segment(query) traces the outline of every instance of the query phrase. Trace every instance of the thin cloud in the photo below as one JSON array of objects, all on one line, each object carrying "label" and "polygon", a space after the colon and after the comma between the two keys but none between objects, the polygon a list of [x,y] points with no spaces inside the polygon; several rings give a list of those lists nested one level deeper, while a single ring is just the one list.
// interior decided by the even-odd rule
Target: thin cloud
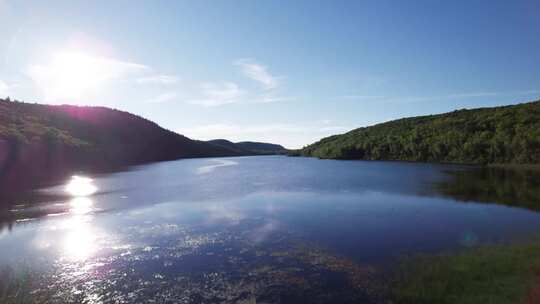
[{"label": "thin cloud", "polygon": [[201,84],[185,99],[187,103],[211,107],[237,103],[247,104],[264,103],[269,103],[293,100],[295,98],[284,96],[280,96],[277,91],[279,85],[278,78],[270,74],[267,67],[258,63],[252,59],[241,59],[234,62],[234,65],[240,67],[241,72],[250,79],[256,81],[262,88],[256,89],[248,90],[240,86],[238,83],[229,81],[213,82],[208,82]]},{"label": "thin cloud", "polygon": [[169,75],[150,75],[152,76],[142,77],[137,79],[136,82],[142,84],[163,84],[161,85],[176,84],[179,80],[179,78],[175,76]]},{"label": "thin cloud", "polygon": [[339,97],[342,99],[352,99],[359,100],[376,99],[382,99],[386,97],[387,96],[381,95],[344,95]]},{"label": "thin cloud", "polygon": [[7,83],[1,80],[0,81],[0,97],[6,97],[8,95],[9,87]]},{"label": "thin cloud", "polygon": [[257,98],[252,101],[255,103],[269,103],[278,102],[295,100],[295,98],[291,97],[284,97],[266,96],[262,96],[262,97],[257,99]]},{"label": "thin cloud", "polygon": [[175,92],[168,92],[159,95],[146,101],[148,103],[162,103],[170,101],[178,97],[178,94]]},{"label": "thin cloud", "polygon": [[252,59],[240,59],[235,62],[235,65],[239,66],[243,74],[247,77],[251,79],[260,83],[265,90],[271,90],[276,89],[279,85],[278,78],[270,74],[267,67],[263,65],[258,63]]},{"label": "thin cloud", "polygon": [[194,104],[206,106],[216,106],[240,102],[242,97],[246,94],[236,83],[226,81],[224,82],[210,82],[204,83],[200,85],[201,93],[202,96],[199,98],[189,100],[188,102]]}]

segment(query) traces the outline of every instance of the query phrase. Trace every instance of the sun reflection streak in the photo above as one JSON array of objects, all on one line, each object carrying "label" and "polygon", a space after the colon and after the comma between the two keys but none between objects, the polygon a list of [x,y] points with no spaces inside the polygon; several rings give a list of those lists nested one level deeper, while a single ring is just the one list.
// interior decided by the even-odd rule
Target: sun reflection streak
[{"label": "sun reflection streak", "polygon": [[76,197],[69,202],[70,209],[70,213],[79,215],[86,214],[92,211],[93,201],[87,197]]},{"label": "sun reflection streak", "polygon": [[76,215],[64,222],[67,233],[63,240],[62,252],[70,259],[79,261],[88,259],[97,249],[96,241],[96,236],[90,223],[90,216]]},{"label": "sun reflection streak", "polygon": [[97,236],[91,224],[92,216],[88,214],[93,210],[93,202],[89,197],[98,190],[91,178],[80,176],[72,176],[71,180],[65,185],[65,191],[74,197],[69,203],[70,213],[74,216],[65,220],[61,227],[66,231],[61,248],[66,257],[71,260],[83,261],[92,256],[99,249],[96,244]]}]

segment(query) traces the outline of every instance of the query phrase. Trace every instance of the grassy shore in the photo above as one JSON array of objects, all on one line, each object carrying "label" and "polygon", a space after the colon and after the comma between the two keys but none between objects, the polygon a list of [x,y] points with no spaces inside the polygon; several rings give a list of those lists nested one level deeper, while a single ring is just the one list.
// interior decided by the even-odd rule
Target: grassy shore
[{"label": "grassy shore", "polygon": [[540,164],[490,164],[487,166],[492,168],[511,169],[522,170],[533,171],[540,171]]},{"label": "grassy shore", "polygon": [[46,303],[40,299],[33,299],[31,295],[31,278],[30,271],[26,267],[22,267],[17,271],[9,267],[0,268],[0,303],[5,304],[39,303]]},{"label": "grassy shore", "polygon": [[[540,304],[540,236],[529,241],[513,244],[480,246],[457,254],[409,257],[403,260],[396,271],[389,293],[392,304]],[[11,269],[0,269],[0,303],[12,304],[25,303],[47,303],[46,297],[35,298],[31,292],[31,277],[28,271],[15,272]],[[389,291],[384,287],[384,293]]]},{"label": "grassy shore", "polygon": [[421,304],[433,303],[444,304],[450,303],[469,304],[477,303],[504,304],[508,303],[517,304],[527,304],[540,303],[540,237],[531,241],[509,245],[496,245],[484,246],[453,255],[428,256],[409,258],[403,261],[394,281],[393,294],[394,303]]}]

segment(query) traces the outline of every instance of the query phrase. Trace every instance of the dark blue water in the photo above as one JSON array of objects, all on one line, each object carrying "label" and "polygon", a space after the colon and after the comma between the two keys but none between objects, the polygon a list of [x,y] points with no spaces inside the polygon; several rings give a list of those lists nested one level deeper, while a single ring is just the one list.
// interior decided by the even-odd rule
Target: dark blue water
[{"label": "dark blue water", "polygon": [[[49,302],[98,303],[148,302],[173,303],[296,303],[300,302],[327,303],[377,301],[382,277],[398,258],[406,255],[455,251],[485,243],[506,242],[526,238],[540,231],[540,214],[536,212],[536,195],[528,192],[538,176],[531,174],[524,176],[472,167],[392,162],[339,161],[276,156],[183,160],[136,167],[129,171],[99,176],[80,176],[52,188],[38,190],[35,194],[42,202],[28,205],[21,201],[10,211],[0,233],[0,267],[5,281],[20,282],[17,295]],[[14,289],[14,284],[0,283],[8,296]]]}]

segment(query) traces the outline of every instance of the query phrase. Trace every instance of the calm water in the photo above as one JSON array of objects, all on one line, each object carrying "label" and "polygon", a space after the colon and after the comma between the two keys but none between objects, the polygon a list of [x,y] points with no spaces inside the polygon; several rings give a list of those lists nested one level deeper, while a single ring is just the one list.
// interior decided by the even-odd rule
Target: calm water
[{"label": "calm water", "polygon": [[449,252],[488,242],[502,242],[525,238],[540,232],[540,204],[538,174],[467,167],[391,162],[340,161],[269,156],[255,157],[181,160],[136,167],[129,171],[99,176],[75,177],[56,187],[36,191],[34,197],[40,202],[27,206],[23,200],[1,217],[5,219],[0,226],[0,291],[11,294],[52,303],[150,303],[296,303],[301,302],[326,303],[379,301],[385,275],[399,257],[411,254]]}]

